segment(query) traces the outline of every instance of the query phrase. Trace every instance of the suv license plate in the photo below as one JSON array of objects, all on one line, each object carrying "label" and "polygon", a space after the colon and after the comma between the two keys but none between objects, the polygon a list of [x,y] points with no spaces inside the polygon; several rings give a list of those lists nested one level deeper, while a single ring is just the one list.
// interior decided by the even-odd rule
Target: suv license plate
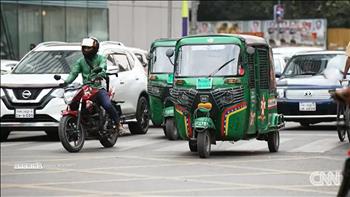
[{"label": "suv license plate", "polygon": [[34,109],[16,109],[15,116],[15,118],[34,118]]},{"label": "suv license plate", "polygon": [[300,102],[299,105],[299,111],[316,111],[316,103],[314,102]]}]

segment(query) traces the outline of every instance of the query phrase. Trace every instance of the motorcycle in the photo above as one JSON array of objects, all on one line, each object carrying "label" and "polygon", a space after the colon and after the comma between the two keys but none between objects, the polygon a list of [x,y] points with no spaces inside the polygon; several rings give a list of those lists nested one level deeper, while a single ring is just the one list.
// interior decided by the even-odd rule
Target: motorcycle
[{"label": "motorcycle", "polygon": [[[119,136],[119,129],[116,127],[108,113],[94,100],[99,90],[100,89],[92,87],[89,85],[82,85],[73,83],[65,88],[64,97],[65,103],[67,104],[67,108],[62,113],[62,117],[60,121],[58,130],[59,138],[64,148],[69,152],[79,152],[83,146],[86,138],[98,139],[105,148],[109,148],[114,146]],[[108,75],[105,79],[109,97],[111,100],[114,93],[109,88],[109,81]],[[121,117],[121,109],[117,102],[112,100],[112,105],[115,107]],[[61,79],[61,75],[56,75],[53,77],[57,80]],[[94,72],[99,73],[98,69]]]}]

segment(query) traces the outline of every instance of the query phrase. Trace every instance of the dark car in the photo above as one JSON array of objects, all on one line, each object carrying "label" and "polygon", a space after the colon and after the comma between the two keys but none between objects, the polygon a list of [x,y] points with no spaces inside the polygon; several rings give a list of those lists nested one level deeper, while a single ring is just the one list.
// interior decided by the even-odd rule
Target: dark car
[{"label": "dark car", "polygon": [[344,70],[346,59],[346,54],[342,51],[321,51],[317,52],[308,52],[296,54],[291,58],[277,83],[278,103],[278,113],[282,113],[286,121],[291,121],[298,122],[303,126],[308,126],[315,123],[331,121],[335,121],[337,110],[336,104],[330,96],[329,90],[341,87],[339,81],[342,77],[342,71]]}]

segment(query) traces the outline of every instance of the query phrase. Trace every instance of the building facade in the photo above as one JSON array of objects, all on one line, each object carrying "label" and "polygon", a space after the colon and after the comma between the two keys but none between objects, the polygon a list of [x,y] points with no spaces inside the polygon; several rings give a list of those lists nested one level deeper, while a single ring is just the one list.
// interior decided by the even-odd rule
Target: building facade
[{"label": "building facade", "polygon": [[110,39],[122,42],[126,45],[143,49],[148,50],[151,44],[155,39],[162,38],[179,38],[182,34],[182,24],[181,11],[182,1],[108,1],[109,15],[109,31]]},{"label": "building facade", "polygon": [[92,35],[101,40],[109,40],[108,10],[107,1],[71,1],[67,0],[61,1],[6,1],[1,0],[1,41],[0,45],[1,49],[1,59],[21,59],[30,49],[31,44],[36,44],[47,41],[57,41],[80,42],[82,38]]}]

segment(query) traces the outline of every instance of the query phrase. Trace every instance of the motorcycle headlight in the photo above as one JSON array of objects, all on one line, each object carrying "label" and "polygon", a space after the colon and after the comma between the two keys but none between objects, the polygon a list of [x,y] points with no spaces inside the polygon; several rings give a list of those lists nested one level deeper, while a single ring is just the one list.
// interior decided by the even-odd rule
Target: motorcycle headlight
[{"label": "motorcycle headlight", "polygon": [[285,96],[285,90],[283,89],[278,88],[277,91],[277,98],[284,98]]},{"label": "motorcycle headlight", "polygon": [[64,89],[62,88],[57,88],[59,89],[55,89],[51,94],[51,96],[58,98],[63,98],[64,93]]},{"label": "motorcycle headlight", "polygon": [[70,104],[71,102],[78,90],[72,90],[64,92],[64,100],[66,104]]}]

